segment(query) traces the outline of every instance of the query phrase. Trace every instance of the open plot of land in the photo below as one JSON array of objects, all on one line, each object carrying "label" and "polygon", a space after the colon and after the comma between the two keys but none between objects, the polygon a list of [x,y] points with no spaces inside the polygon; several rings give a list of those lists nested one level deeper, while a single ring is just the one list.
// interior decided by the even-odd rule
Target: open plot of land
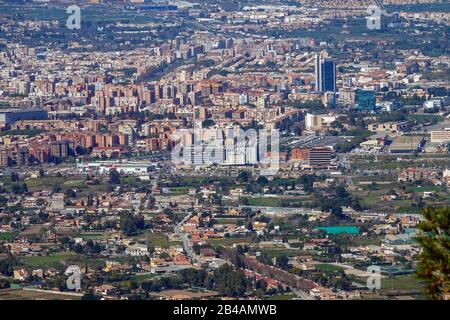
[{"label": "open plot of land", "polygon": [[80,297],[74,296],[65,295],[61,295],[56,293],[46,292],[38,292],[19,289],[2,289],[0,292],[0,300],[80,300]]},{"label": "open plot of land", "polygon": [[66,261],[70,258],[77,256],[73,253],[69,252],[54,254],[53,254],[46,256],[32,256],[24,257],[20,258],[24,263],[33,266],[53,266],[59,264],[60,264]]},{"label": "open plot of land", "polygon": [[84,232],[79,234],[78,237],[85,239],[100,239],[105,238],[106,235],[104,233],[92,232]]},{"label": "open plot of land", "polygon": [[403,275],[401,276],[390,277],[388,278],[382,279],[381,287],[382,289],[391,290],[422,290],[423,286],[422,282],[413,275]]},{"label": "open plot of land", "polygon": [[359,235],[355,236],[351,236],[349,240],[349,245],[359,246],[368,245],[379,245],[384,238],[383,236],[379,236],[371,237],[364,235]]},{"label": "open plot of land", "polygon": [[149,244],[153,245],[155,247],[169,248],[169,243],[168,236],[162,233],[156,232],[146,232],[145,235],[145,237]]},{"label": "open plot of land", "polygon": [[213,291],[205,291],[183,290],[165,290],[160,292],[154,293],[154,295],[172,299],[183,298],[195,299],[208,298],[213,297],[218,295],[218,293]]},{"label": "open plot of land", "polygon": [[152,279],[161,277],[161,275],[160,274],[142,273],[141,274],[137,274],[129,275],[129,278],[116,280],[112,279],[109,279],[108,283],[113,285],[116,286],[128,286],[131,281],[138,283],[141,283]]},{"label": "open plot of land", "polygon": [[4,240],[7,241],[11,241],[13,239],[14,235],[14,233],[10,232],[4,232],[0,233],[0,241]]},{"label": "open plot of land", "polygon": [[266,249],[262,251],[267,254],[270,258],[284,256],[292,257],[300,255],[302,255],[304,252],[300,250],[294,249],[289,249],[283,248],[285,249]]},{"label": "open plot of land", "polygon": [[[423,291],[424,289],[423,282],[416,278],[412,273],[411,275],[403,275],[391,277],[381,275],[381,292],[400,290],[405,291],[411,290],[412,291]],[[362,271],[358,273],[356,272],[351,272],[351,274],[357,276],[356,282],[365,285],[367,282],[366,272],[358,269],[346,269],[346,273],[349,274],[351,270],[357,270]]]},{"label": "open plot of land", "polygon": [[244,197],[241,199],[247,199],[246,201],[248,205],[252,206],[275,207],[284,207],[297,206],[301,206],[307,201],[311,200],[310,196],[281,196],[277,197]]},{"label": "open plot of land", "polygon": [[190,188],[191,187],[173,187],[171,188],[170,189],[170,195],[180,195],[187,194]]},{"label": "open plot of land", "polygon": [[106,191],[107,185],[105,184],[97,184],[87,185],[83,177],[79,176],[69,176],[65,177],[51,176],[46,176],[25,180],[29,191],[32,192],[44,190],[52,190],[54,186],[60,187],[63,193],[69,189],[78,189],[81,193],[81,195],[85,196],[89,193],[92,193]]},{"label": "open plot of land", "polygon": [[239,220],[241,221],[245,221],[245,218],[214,218],[215,221],[219,224],[237,224]]},{"label": "open plot of land", "polygon": [[235,244],[240,244],[240,243],[244,244],[251,243],[252,241],[251,237],[242,237],[238,238],[227,238],[215,239],[211,239],[207,240],[207,243],[213,245],[218,245],[231,246]]},{"label": "open plot of land", "polygon": [[55,185],[56,185],[62,186],[67,180],[67,178],[54,176],[45,176],[43,177],[42,177],[31,179],[26,180],[26,183],[30,192],[41,191],[41,190],[50,189]]},{"label": "open plot of land", "polygon": [[316,264],[313,266],[317,269],[316,270],[323,272],[332,272],[342,270],[344,270],[344,268],[336,265],[329,264],[325,264],[319,263],[321,264]]},{"label": "open plot of land", "polygon": [[26,236],[35,235],[39,234],[43,230],[47,228],[42,224],[36,224],[29,227],[23,231],[22,230],[21,235]]}]

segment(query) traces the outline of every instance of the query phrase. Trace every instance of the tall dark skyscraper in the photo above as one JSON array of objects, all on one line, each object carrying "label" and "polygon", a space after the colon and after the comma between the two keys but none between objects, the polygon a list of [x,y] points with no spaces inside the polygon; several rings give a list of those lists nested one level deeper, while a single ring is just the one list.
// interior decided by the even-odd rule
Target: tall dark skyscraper
[{"label": "tall dark skyscraper", "polygon": [[326,60],[322,59],[321,55],[316,54],[315,61],[315,90],[319,92],[331,92],[336,93],[336,63],[331,60]]}]

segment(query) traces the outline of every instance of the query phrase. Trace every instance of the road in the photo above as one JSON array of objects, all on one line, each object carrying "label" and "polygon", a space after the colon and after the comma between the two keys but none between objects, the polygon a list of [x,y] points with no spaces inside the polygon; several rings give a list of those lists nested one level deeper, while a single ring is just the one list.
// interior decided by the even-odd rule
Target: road
[{"label": "road", "polygon": [[183,233],[181,229],[182,225],[191,218],[192,214],[192,212],[185,217],[183,219],[180,223],[175,226],[174,230],[176,235],[182,239],[183,247],[184,250],[188,256],[191,261],[196,261],[197,259],[195,254],[190,244],[189,238],[187,233]]},{"label": "road", "polygon": [[183,219],[180,223],[175,226],[175,234],[182,239],[183,248],[192,263],[197,263],[200,265],[204,264],[208,264],[214,268],[222,265],[228,262],[223,259],[210,257],[206,258],[196,255],[192,248],[189,238],[187,233],[183,233],[181,229],[182,225],[192,217],[192,212],[185,217]]},{"label": "road", "polygon": [[292,289],[292,292],[297,295],[298,300],[315,300],[315,298],[308,293],[300,290],[294,289]]}]

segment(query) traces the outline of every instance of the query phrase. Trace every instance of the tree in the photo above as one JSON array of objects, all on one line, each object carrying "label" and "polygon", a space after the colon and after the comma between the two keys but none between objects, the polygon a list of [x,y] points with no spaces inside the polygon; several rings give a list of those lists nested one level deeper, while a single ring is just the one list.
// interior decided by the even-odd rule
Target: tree
[{"label": "tree", "polygon": [[262,176],[260,176],[256,181],[257,184],[263,186],[267,185],[269,181],[268,180],[266,177]]},{"label": "tree", "polygon": [[419,233],[417,239],[423,250],[419,256],[417,272],[418,276],[427,282],[427,293],[434,299],[449,299],[450,293],[450,207],[436,209],[434,208],[428,208],[421,210],[425,220],[418,225]]},{"label": "tree", "polygon": [[120,174],[114,169],[110,171],[109,176],[109,183],[112,184],[120,184]]},{"label": "tree", "polygon": [[206,120],[202,121],[202,127],[207,128],[215,125],[215,122],[211,119],[204,119]]},{"label": "tree", "polygon": [[120,220],[120,229],[128,236],[136,234],[138,229],[144,229],[145,225],[143,217],[140,215],[135,216],[130,212],[126,212],[121,215]]},{"label": "tree", "polygon": [[238,174],[237,179],[237,181],[240,182],[248,182],[251,176],[252,175],[248,172],[246,171],[242,171]]},{"label": "tree", "polygon": [[19,177],[16,172],[12,172],[11,175],[11,181],[14,182],[18,182],[20,180]]},{"label": "tree", "polygon": [[229,264],[225,264],[220,267],[214,271],[213,276],[214,281],[215,285],[215,289],[219,291],[219,292],[228,296],[237,297],[241,296],[245,293],[246,287],[246,278],[242,270],[235,268]]},{"label": "tree", "polygon": [[28,192],[28,188],[26,183],[16,183],[12,185],[11,190],[14,193],[19,194],[23,194]]},{"label": "tree", "polygon": [[0,196],[0,206],[5,206],[7,204],[8,200],[5,196],[1,195]]},{"label": "tree", "polygon": [[286,269],[288,268],[288,264],[289,258],[285,255],[280,255],[276,260],[276,265],[282,269]]}]

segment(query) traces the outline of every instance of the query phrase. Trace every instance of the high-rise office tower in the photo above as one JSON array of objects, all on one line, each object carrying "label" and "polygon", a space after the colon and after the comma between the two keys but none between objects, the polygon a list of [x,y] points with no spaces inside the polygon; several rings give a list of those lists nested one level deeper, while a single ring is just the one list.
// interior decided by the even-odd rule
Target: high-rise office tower
[{"label": "high-rise office tower", "polygon": [[322,84],[321,78],[322,70],[321,72],[322,65],[321,60],[321,56],[318,54],[316,54],[315,57],[315,91],[319,92],[322,91],[321,88],[321,82]]},{"label": "high-rise office tower", "polygon": [[323,60],[320,54],[316,54],[315,59],[315,91],[322,92],[331,92],[336,93],[336,63],[331,60]]}]

